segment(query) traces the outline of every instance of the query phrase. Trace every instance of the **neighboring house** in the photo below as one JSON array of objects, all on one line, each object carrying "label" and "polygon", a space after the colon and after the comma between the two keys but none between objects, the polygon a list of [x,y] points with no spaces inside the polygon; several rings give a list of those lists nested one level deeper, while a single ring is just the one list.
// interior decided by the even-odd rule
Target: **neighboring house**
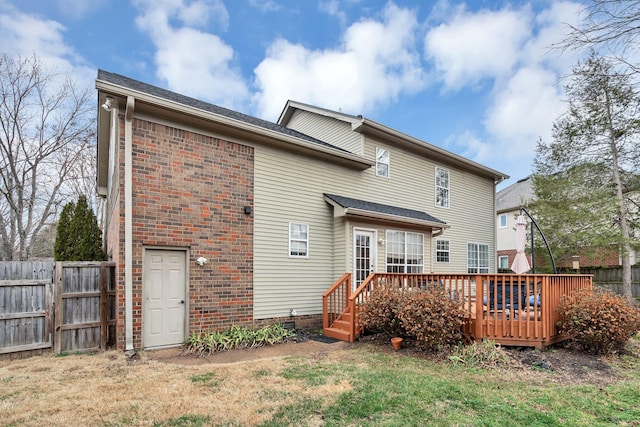
[{"label": "neighboring house", "polygon": [[[497,192],[496,197],[497,235],[496,243],[497,251],[497,266],[498,270],[509,270],[516,255],[515,230],[515,224],[517,216],[520,212],[520,208],[528,206],[529,202],[533,200],[535,196],[530,175],[505,188]],[[528,257],[530,261],[529,251],[527,252]],[[528,224],[530,218],[526,218]]]},{"label": "neighboring house", "polygon": [[[516,254],[515,243],[515,222],[521,207],[526,207],[535,200],[535,195],[531,175],[497,192],[496,196],[497,258],[497,270],[509,270]],[[576,254],[580,267],[620,266],[621,261],[618,247],[599,248],[597,258],[582,256],[580,250],[576,250]],[[573,268],[572,259],[555,259],[557,266],[561,268]],[[537,255],[539,251],[546,251],[543,241],[538,238],[535,243]],[[631,259],[632,264],[636,262],[637,258],[635,250]],[[543,260],[536,256],[536,267]],[[531,262],[529,244],[526,253]],[[554,232],[551,230],[546,230],[544,234]],[[525,215],[528,225],[531,221]],[[543,230],[545,224],[538,224]],[[530,225],[526,227],[529,235]]]},{"label": "neighboring house", "polygon": [[273,321],[294,320],[297,326],[321,326],[322,293],[346,272],[353,272],[354,287],[371,272],[495,272],[495,187],[506,175],[365,118],[292,102],[287,104],[277,124],[232,111],[111,73],[99,70],[96,85],[98,92],[98,193],[105,198],[105,244],[108,257],[117,263],[117,348],[154,348],[181,344],[190,333]]}]

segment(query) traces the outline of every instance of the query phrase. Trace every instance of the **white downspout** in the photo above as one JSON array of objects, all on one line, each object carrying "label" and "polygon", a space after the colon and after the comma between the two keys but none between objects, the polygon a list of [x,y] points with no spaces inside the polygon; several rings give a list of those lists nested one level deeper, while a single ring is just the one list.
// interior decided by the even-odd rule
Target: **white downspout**
[{"label": "white downspout", "polygon": [[124,173],[125,211],[125,249],[124,247],[125,257],[125,350],[134,350],[133,339],[133,299],[132,254],[133,250],[132,225],[133,221],[132,214],[132,120],[135,104],[135,99],[131,96],[127,97],[125,116],[125,169]]}]

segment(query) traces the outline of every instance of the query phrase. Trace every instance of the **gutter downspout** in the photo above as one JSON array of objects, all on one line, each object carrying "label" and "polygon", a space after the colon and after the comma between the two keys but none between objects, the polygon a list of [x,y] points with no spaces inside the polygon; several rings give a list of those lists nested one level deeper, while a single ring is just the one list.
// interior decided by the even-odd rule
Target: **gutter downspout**
[{"label": "gutter downspout", "polygon": [[132,119],[135,106],[135,98],[131,96],[127,96],[125,116],[125,169],[124,173],[125,177],[124,187],[125,193],[125,246],[124,250],[125,254],[125,350],[134,350],[133,337],[133,288],[132,265],[133,254],[132,227],[133,220],[132,215]]}]

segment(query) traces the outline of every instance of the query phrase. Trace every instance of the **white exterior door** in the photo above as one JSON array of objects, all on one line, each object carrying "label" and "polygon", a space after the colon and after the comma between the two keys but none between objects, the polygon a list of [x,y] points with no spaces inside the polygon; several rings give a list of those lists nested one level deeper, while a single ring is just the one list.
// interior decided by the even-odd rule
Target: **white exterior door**
[{"label": "white exterior door", "polygon": [[368,277],[370,273],[376,271],[376,235],[375,231],[369,230],[354,229],[354,270],[355,279],[353,285],[355,289]]},{"label": "white exterior door", "polygon": [[143,266],[143,344],[145,348],[169,346],[182,344],[185,338],[186,286],[186,252],[178,250],[150,250],[145,250]]}]

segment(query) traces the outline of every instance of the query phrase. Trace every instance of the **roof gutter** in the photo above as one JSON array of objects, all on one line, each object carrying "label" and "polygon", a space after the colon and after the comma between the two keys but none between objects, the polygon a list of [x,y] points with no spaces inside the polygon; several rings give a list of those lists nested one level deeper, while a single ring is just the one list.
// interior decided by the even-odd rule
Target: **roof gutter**
[{"label": "roof gutter", "polygon": [[101,80],[96,80],[96,86],[98,90],[122,96],[135,96],[138,110],[141,103],[147,103],[209,121],[214,120],[221,125],[241,130],[251,134],[279,141],[334,157],[363,170],[375,165],[375,161],[370,160],[355,154],[315,144],[311,142],[252,124],[200,109],[171,101],[139,91]]},{"label": "roof gutter", "polygon": [[350,207],[345,208],[340,206],[341,210],[339,214],[333,216],[348,216],[362,218],[373,219],[385,221],[419,226],[440,229],[440,235],[445,229],[450,227],[449,225],[438,222],[434,222],[395,215],[369,211]]}]

